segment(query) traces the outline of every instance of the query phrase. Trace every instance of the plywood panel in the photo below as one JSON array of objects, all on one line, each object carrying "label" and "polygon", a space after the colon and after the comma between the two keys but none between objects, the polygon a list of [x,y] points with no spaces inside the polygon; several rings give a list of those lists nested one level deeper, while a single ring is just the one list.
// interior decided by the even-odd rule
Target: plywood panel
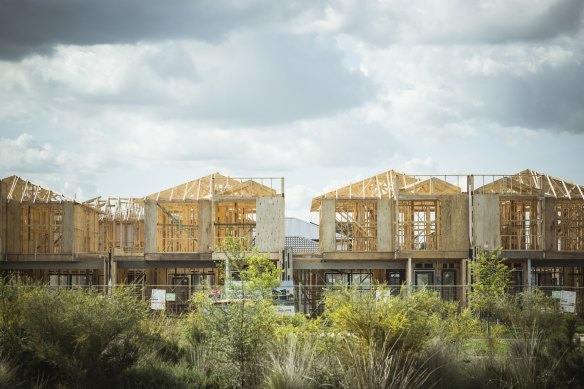
[{"label": "plywood panel", "polygon": [[489,194],[477,194],[473,196],[473,241],[475,247],[494,249],[501,247],[500,230],[500,214],[499,195]]},{"label": "plywood panel", "polygon": [[16,254],[20,253],[21,249],[20,245],[21,231],[21,205],[16,201],[10,201],[7,205],[7,213],[6,217],[7,223],[7,229],[6,233],[7,237],[7,253],[12,254]]},{"label": "plywood panel", "polygon": [[144,250],[145,254],[158,252],[157,243],[157,206],[155,200],[145,200],[144,221]]},{"label": "plywood panel", "polygon": [[441,210],[442,212],[442,246],[444,251],[461,251],[468,250],[470,244],[468,222],[468,198],[466,194],[458,195],[445,195],[439,197],[442,204]]},{"label": "plywood panel", "polygon": [[378,200],[377,211],[377,251],[382,252],[389,252],[394,250],[393,245],[394,240],[393,237],[393,201],[384,198]]},{"label": "plywood panel", "polygon": [[99,242],[98,236],[99,234],[99,213],[92,208],[79,204],[74,204],[74,216],[75,220],[74,231],[74,241],[73,252],[78,253],[94,253],[98,252]]},{"label": "plywood panel", "polygon": [[199,203],[199,246],[199,252],[208,253],[213,251],[213,242],[214,238],[213,225],[213,215],[212,213],[213,209],[211,201],[205,200],[200,200]]},{"label": "plywood panel", "polygon": [[61,254],[73,254],[75,251],[74,243],[75,241],[75,215],[74,204],[70,202],[64,202],[62,205],[62,237]]},{"label": "plywood panel", "polygon": [[322,252],[331,252],[336,250],[335,211],[335,199],[323,199],[321,203],[320,216],[320,247]]},{"label": "plywood panel", "polygon": [[280,252],[284,249],[285,241],[284,231],[285,227],[285,223],[284,210],[285,206],[283,197],[266,197],[256,199],[256,244],[261,252]]}]

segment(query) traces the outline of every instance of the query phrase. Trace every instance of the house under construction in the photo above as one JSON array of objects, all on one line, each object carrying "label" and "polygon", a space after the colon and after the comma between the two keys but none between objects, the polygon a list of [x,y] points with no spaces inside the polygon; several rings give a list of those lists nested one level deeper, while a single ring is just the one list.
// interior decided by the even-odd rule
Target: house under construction
[{"label": "house under construction", "polygon": [[544,289],[561,288],[578,290],[576,311],[584,315],[584,187],[531,170],[507,175],[410,175],[391,170],[313,198],[311,210],[319,213],[319,243],[299,237],[287,240],[298,247],[287,247],[285,237],[284,178],[232,178],[216,173],[139,198],[98,197],[81,203],[15,176],[2,179],[0,187],[0,269],[4,273],[17,271],[55,286],[104,286],[128,283],[141,285],[140,292],[148,296],[152,287],[163,285],[176,295],[176,307],[181,308],[198,286],[220,284],[215,261],[225,257],[220,248],[228,237],[259,248],[284,270],[283,279],[293,279],[296,285],[298,309],[307,313],[318,313],[322,288],[339,282],[367,289],[375,283],[385,284],[396,293],[401,288],[429,287],[438,290],[444,299],[465,302],[470,277],[466,262],[480,249],[502,249],[512,270],[515,289],[538,287]]},{"label": "house under construction", "polygon": [[503,249],[503,256],[509,259],[515,290],[537,286],[543,288],[569,287],[578,289],[577,310],[584,313],[582,289],[584,282],[584,187],[529,170],[509,175],[409,175],[391,170],[313,198],[311,211],[319,213],[320,245],[318,252],[293,253],[294,280],[304,286],[300,300],[305,312],[318,312],[322,287],[339,282],[365,288],[375,283],[386,284],[396,291],[404,285],[409,288],[424,287],[437,289],[444,299],[465,301],[469,275],[466,263],[480,249]]},{"label": "house under construction", "polygon": [[15,176],[3,179],[1,183],[0,230],[1,253],[0,270],[17,271],[54,286],[101,286],[121,283],[142,285],[141,293],[148,294],[148,289],[157,285],[167,286],[176,294],[177,305],[184,305],[194,290],[200,285],[215,285],[219,280],[215,260],[225,258],[220,248],[227,237],[241,240],[244,244],[256,246],[280,266],[284,249],[284,178],[232,178],[216,173],[140,198],[95,198],[81,203]]}]

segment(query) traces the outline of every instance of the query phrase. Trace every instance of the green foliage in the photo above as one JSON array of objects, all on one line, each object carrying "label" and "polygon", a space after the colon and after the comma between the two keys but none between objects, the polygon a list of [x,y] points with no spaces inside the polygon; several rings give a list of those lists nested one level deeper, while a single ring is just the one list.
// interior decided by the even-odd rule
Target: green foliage
[{"label": "green foliage", "polygon": [[345,339],[346,349],[349,356],[348,363],[344,366],[346,373],[345,387],[362,389],[377,388],[397,389],[406,388],[422,388],[429,379],[432,373],[425,365],[425,363],[420,363],[414,350],[403,347],[396,347],[398,343],[391,343],[387,340],[380,343],[369,339],[369,345]]},{"label": "green foliage", "polygon": [[271,349],[269,363],[262,386],[266,389],[308,389],[316,387],[316,381],[314,377],[316,361],[315,360],[318,354],[316,343],[305,339],[303,340],[291,333],[287,338],[283,339],[279,342]]},{"label": "green foliage", "polygon": [[0,354],[0,388],[9,388],[18,386],[17,374],[17,370],[11,363],[7,358],[3,358]]},{"label": "green foliage", "polygon": [[[226,260],[217,261],[218,268],[222,271],[227,290],[231,291],[227,297],[230,298],[234,296],[242,297],[252,295],[255,297],[267,298],[271,297],[273,289],[279,286],[280,282],[280,273],[275,264],[269,257],[269,254],[260,252],[258,247],[254,246],[249,252],[247,248],[251,246],[247,239],[239,239],[228,237],[223,243],[220,249],[226,256]],[[225,269],[229,269],[229,273],[236,273],[242,282],[238,284],[235,284],[229,274],[224,273]],[[236,287],[241,290],[234,291]]]},{"label": "green foliage", "polygon": [[495,314],[498,306],[505,303],[508,296],[506,292],[510,284],[512,270],[505,264],[506,259],[501,257],[501,249],[489,251],[485,250],[480,250],[474,261],[470,261],[468,264],[472,277],[472,289],[469,295],[472,310],[484,317],[488,317]]},{"label": "green foliage", "polygon": [[218,304],[200,299],[196,299],[200,303],[188,318],[190,325],[189,332],[191,345],[203,345],[215,351],[214,357],[217,364],[223,366],[234,382],[238,382],[241,387],[257,387],[262,376],[262,366],[275,335],[274,326],[276,319],[275,309],[271,301],[263,300],[250,301],[242,300],[234,300],[226,304]]},{"label": "green foliage", "polygon": [[145,317],[145,305],[123,289],[110,296],[86,291],[54,290],[12,280],[0,285],[3,295],[10,296],[13,306],[3,305],[0,314],[3,318],[0,336],[1,340],[0,354],[5,354],[19,366],[19,375],[27,377],[48,377],[50,386],[64,385],[70,387],[102,387],[106,385],[117,385],[123,371],[137,360],[137,349],[136,345],[140,332],[140,323]]},{"label": "green foliage", "polygon": [[[235,299],[220,305],[203,293],[193,296],[193,310],[187,315],[172,318],[161,312],[152,313],[126,289],[120,288],[110,295],[77,290],[58,290],[17,280],[0,282],[0,387],[77,388],[108,387],[131,388],[256,388],[393,387],[578,388],[584,386],[584,349],[575,336],[577,325],[576,316],[561,313],[555,300],[536,290],[500,299],[491,313],[499,322],[486,333],[480,331],[480,318],[469,310],[460,311],[456,304],[442,301],[436,293],[425,291],[391,297],[378,285],[379,293],[338,287],[325,293],[325,310],[322,317],[311,319],[304,315],[278,316],[270,299],[243,300]],[[484,288],[498,297],[502,288],[494,277],[495,288]]]},{"label": "green foliage", "polygon": [[[353,336],[368,343],[373,339],[381,343],[387,342],[391,344],[403,345],[413,349],[419,349],[435,334],[440,333],[446,337],[452,331],[461,336],[468,331],[473,322],[472,318],[468,314],[458,315],[456,304],[441,300],[437,293],[427,290],[423,290],[397,297],[391,297],[385,293],[383,298],[377,297],[374,291],[361,291],[350,288],[336,288],[325,293],[325,310],[323,314],[329,321],[333,332]],[[460,331],[462,323],[467,328]]]}]

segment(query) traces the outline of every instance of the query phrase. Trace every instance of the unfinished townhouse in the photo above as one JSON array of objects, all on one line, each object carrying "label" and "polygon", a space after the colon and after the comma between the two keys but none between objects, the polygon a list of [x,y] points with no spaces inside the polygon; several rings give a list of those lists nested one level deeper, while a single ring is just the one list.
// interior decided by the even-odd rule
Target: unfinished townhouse
[{"label": "unfinished townhouse", "polygon": [[531,170],[508,175],[409,175],[391,170],[313,198],[311,211],[319,213],[320,246],[317,252],[293,253],[294,278],[301,292],[298,298],[301,311],[317,314],[323,287],[340,282],[366,289],[375,283],[388,284],[392,293],[398,293],[400,288],[435,288],[445,299],[465,302],[469,279],[467,264],[480,248],[490,250],[501,248],[512,270],[514,290],[536,286],[551,292],[555,288],[572,288],[578,291],[576,310],[584,314],[582,288],[584,281],[584,187]]},{"label": "unfinished townhouse", "polygon": [[284,236],[284,178],[233,178],[216,173],[140,198],[127,198],[99,197],[80,203],[16,176],[3,179],[1,185],[0,228],[0,268],[4,273],[17,271],[38,280],[57,286],[114,286],[120,283],[136,285],[139,292],[148,297],[152,288],[161,284],[176,296],[175,307],[180,309],[186,306],[189,297],[198,286],[219,284],[216,262],[226,256],[221,250],[223,243],[228,237],[239,240],[249,248],[254,245],[267,254],[278,266],[282,266],[285,241]]},{"label": "unfinished townhouse", "polygon": [[100,214],[98,210],[48,189],[16,176],[4,178],[0,183],[0,268],[3,272],[17,271],[38,280],[49,282],[53,285],[104,285],[104,257],[99,253],[100,241]]}]

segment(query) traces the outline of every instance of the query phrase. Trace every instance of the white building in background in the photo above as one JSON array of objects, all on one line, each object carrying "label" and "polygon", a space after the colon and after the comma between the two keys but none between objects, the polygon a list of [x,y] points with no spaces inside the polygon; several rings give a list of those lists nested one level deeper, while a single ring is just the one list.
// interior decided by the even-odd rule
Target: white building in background
[{"label": "white building in background", "polygon": [[285,237],[300,237],[318,242],[319,238],[319,227],[317,224],[292,217],[285,217]]}]

